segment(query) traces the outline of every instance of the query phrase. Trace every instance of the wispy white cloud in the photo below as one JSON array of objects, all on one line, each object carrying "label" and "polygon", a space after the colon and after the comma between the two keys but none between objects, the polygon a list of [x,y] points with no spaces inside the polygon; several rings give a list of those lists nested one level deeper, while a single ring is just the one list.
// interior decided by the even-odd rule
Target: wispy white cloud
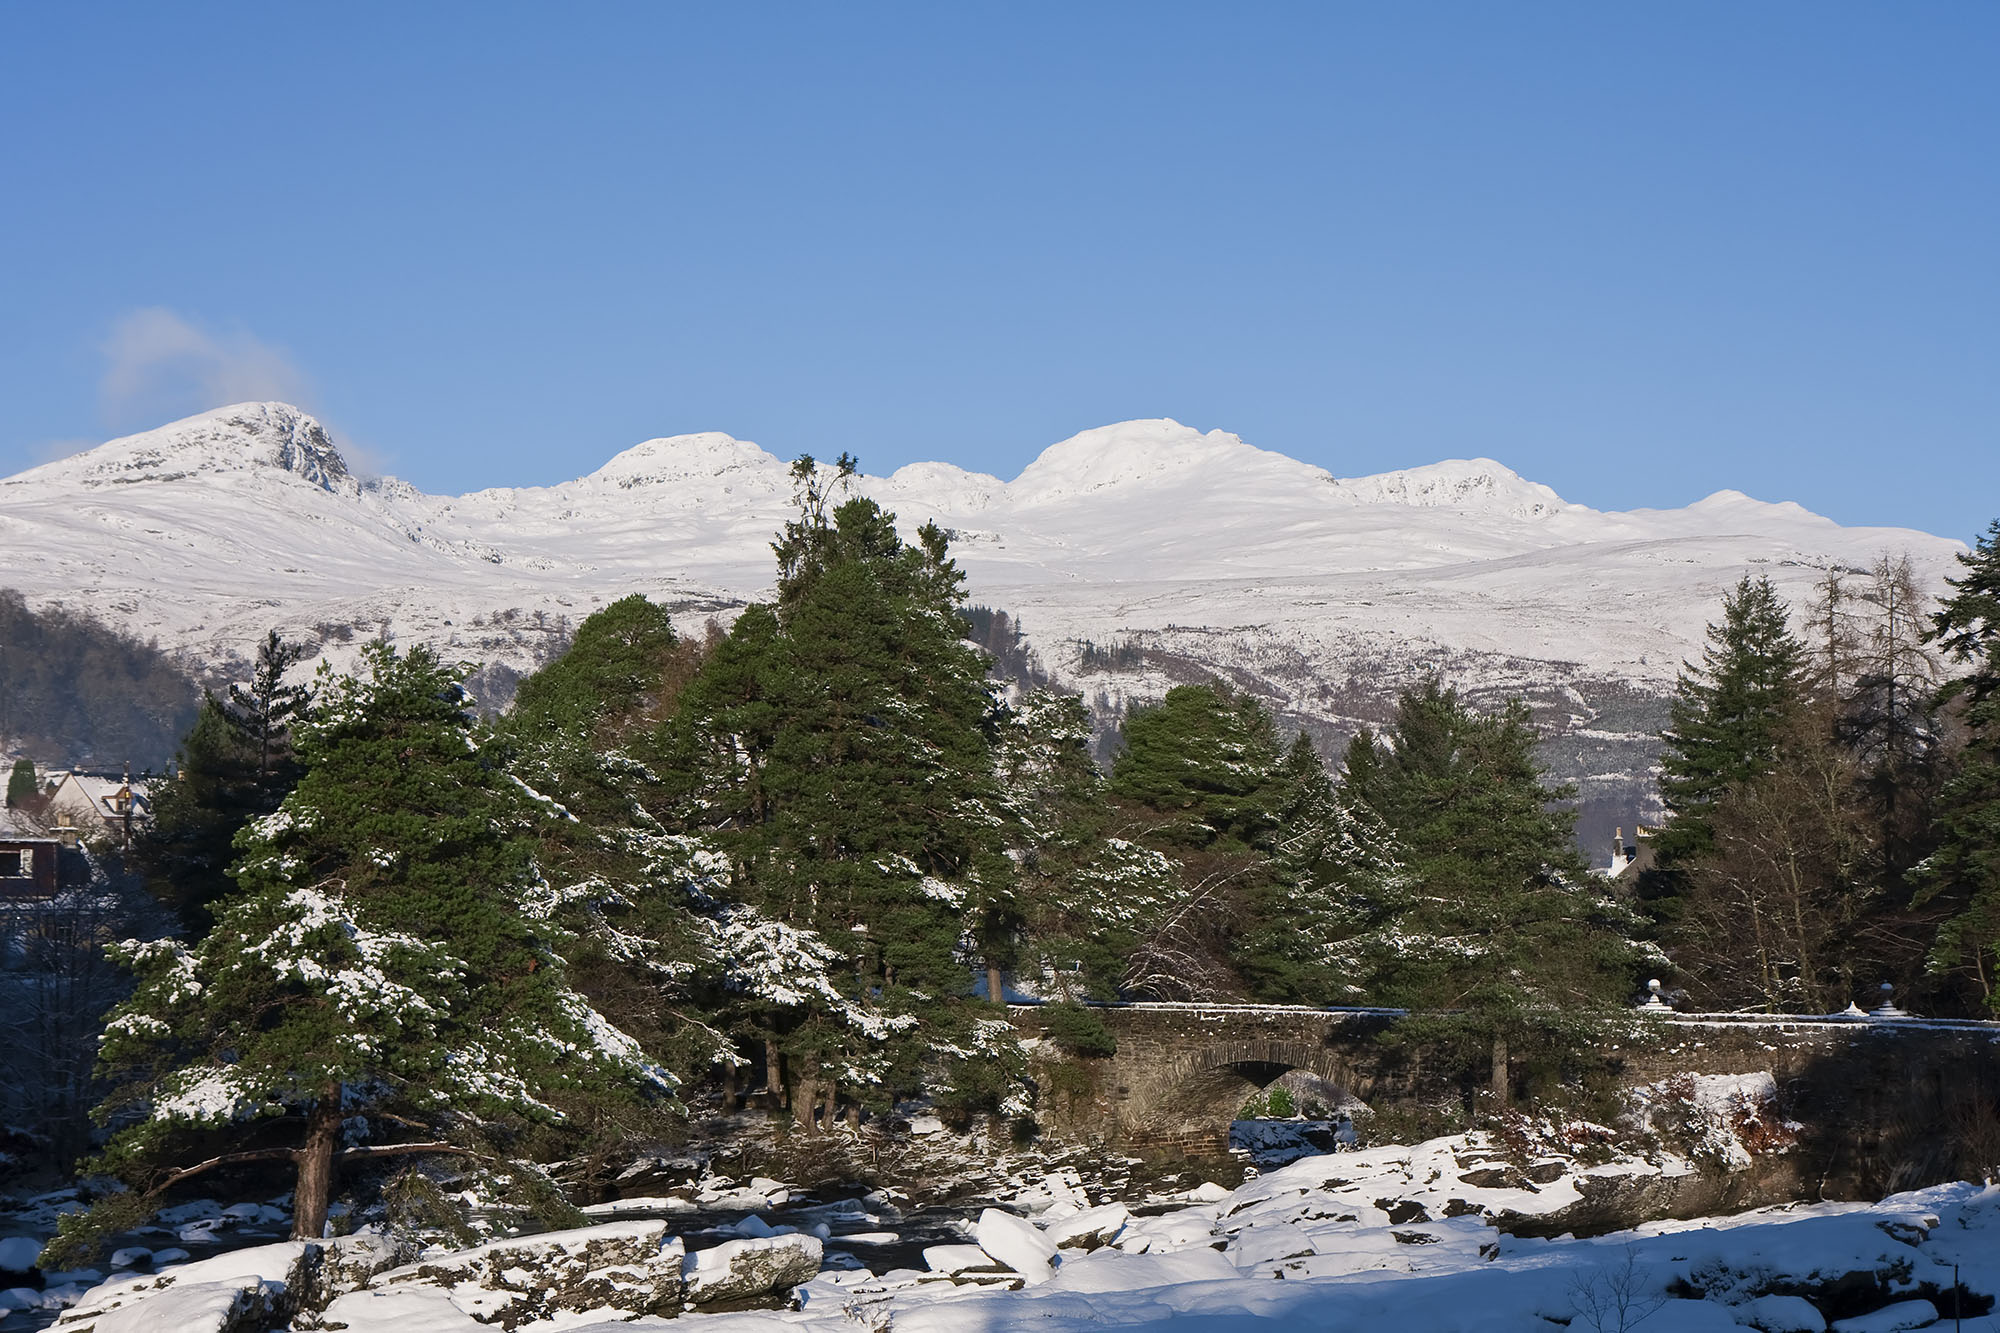
[{"label": "wispy white cloud", "polygon": [[160,420],[238,402],[273,399],[301,403],[310,396],[309,380],[283,350],[245,331],[213,332],[162,306],[132,310],[118,318],[101,347],[106,363],[99,385],[100,408],[108,423],[116,428],[159,424]]}]

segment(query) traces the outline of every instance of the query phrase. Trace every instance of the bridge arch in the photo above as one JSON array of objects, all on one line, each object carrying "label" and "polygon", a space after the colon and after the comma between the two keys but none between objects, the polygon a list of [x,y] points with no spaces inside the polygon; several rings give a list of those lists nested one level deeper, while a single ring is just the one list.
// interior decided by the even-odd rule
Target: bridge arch
[{"label": "bridge arch", "polygon": [[1328,1045],[1273,1037],[1247,1037],[1243,1039],[1214,1041],[1153,1063],[1142,1078],[1135,1078],[1124,1102],[1120,1139],[1135,1146],[1165,1146],[1189,1149],[1226,1147],[1230,1124],[1244,1102],[1291,1071],[1303,1071],[1364,1102],[1374,1093],[1374,1079]]}]

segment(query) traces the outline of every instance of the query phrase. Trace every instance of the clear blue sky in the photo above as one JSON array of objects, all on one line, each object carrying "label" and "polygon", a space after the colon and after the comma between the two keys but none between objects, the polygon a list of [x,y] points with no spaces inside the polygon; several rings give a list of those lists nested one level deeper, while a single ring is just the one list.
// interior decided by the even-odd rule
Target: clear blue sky
[{"label": "clear blue sky", "polygon": [[1722,486],[1801,503],[1847,523],[1901,523],[1968,539],[2000,512],[2000,3],[1954,3],[1376,3],[1362,4],[4,5],[0,17],[0,473],[244,394],[290,396],[322,414],[374,463],[433,491],[561,481],[652,435],[720,428],[785,455],[853,450],[874,473],[928,457],[1011,476],[1048,442],[1113,419],[1169,415],[1352,475],[1482,453],[1599,508],[1684,504]]}]

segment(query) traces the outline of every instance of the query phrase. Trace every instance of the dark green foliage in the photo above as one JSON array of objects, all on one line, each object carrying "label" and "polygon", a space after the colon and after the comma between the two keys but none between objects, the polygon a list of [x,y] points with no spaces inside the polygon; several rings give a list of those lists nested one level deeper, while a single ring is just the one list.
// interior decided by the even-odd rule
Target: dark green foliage
[{"label": "dark green foliage", "polygon": [[10,807],[22,806],[40,794],[40,787],[32,759],[22,758],[16,760],[10,771],[6,795],[6,804]]},{"label": "dark green foliage", "polygon": [[1000,733],[996,762],[1009,821],[1008,844],[1017,866],[1012,893],[987,905],[975,928],[987,958],[1003,966],[1054,975],[1059,992],[1074,986],[1097,999],[1115,999],[1139,944],[1166,917],[1180,893],[1180,870],[1172,858],[1138,843],[1142,822],[1126,817],[1108,798],[1105,779],[1090,758],[1091,722],[1081,701],[1072,696],[1037,690],[1024,696],[1009,712]]},{"label": "dark green foliage", "polygon": [[177,754],[173,777],[153,790],[154,823],[134,849],[154,895],[177,911],[188,928],[199,934],[210,922],[210,904],[231,887],[226,871],[234,858],[234,838],[252,819],[273,813],[298,778],[300,768],[290,746],[290,727],[309,701],[308,689],[284,684],[285,673],[303,657],[303,646],[284,643],[273,630],[261,646],[249,684],[231,684],[225,699],[206,693],[201,709]]},{"label": "dark green foliage", "polygon": [[1101,1058],[1116,1055],[1117,1041],[1095,1011],[1075,1002],[1058,1002],[1044,1006],[1039,1015],[1046,1035],[1068,1056],[1083,1058]]},{"label": "dark green foliage", "polygon": [[[1013,866],[1001,852],[1004,820],[993,772],[991,735],[999,716],[982,655],[965,643],[961,574],[948,558],[944,533],[928,524],[907,544],[873,501],[836,498],[855,469],[847,458],[829,476],[803,458],[794,467],[800,511],[774,544],[780,569],[776,604],[748,609],[690,683],[663,740],[667,789],[679,797],[666,819],[727,860],[728,877],[703,886],[730,995],[718,1025],[756,1043],[775,1042],[800,1087],[920,1086],[935,1052],[977,1052],[991,1039],[963,998],[969,971],[959,943],[970,925],[996,944],[1008,934]],[[988,1098],[967,1083],[957,1090],[977,1103]],[[973,1079],[972,1060],[948,1078]]]},{"label": "dark green foliage", "polygon": [[1480,1041],[1500,1040],[1495,1060],[1504,1063],[1507,1043],[1566,1042],[1576,1036],[1576,1016],[1622,1003],[1631,993],[1640,955],[1627,936],[1624,915],[1591,886],[1572,837],[1572,813],[1556,805],[1573,793],[1545,783],[1525,705],[1511,702],[1498,716],[1475,713],[1453,691],[1434,681],[1401,696],[1394,726],[1382,741],[1364,731],[1349,747],[1342,796],[1378,814],[1405,853],[1408,895],[1387,903],[1384,924],[1346,946],[1351,955],[1369,966],[1369,1000],[1461,1015],[1448,1022]]},{"label": "dark green foliage", "polygon": [[162,768],[193,721],[201,696],[194,682],[161,651],[107,627],[89,616],[60,609],[30,611],[20,593],[0,588],[0,735],[13,747],[66,763],[113,767],[129,763],[135,772]]},{"label": "dark green foliage", "polygon": [[1699,857],[1714,847],[1708,813],[1730,787],[1768,772],[1777,754],[1780,735],[1805,698],[1805,649],[1789,628],[1786,608],[1768,580],[1745,577],[1724,600],[1722,622],[1710,625],[1702,666],[1685,668],[1677,681],[1669,730],[1663,737],[1661,792],[1671,818],[1656,840],[1657,853],[1666,865]]},{"label": "dark green foliage", "polygon": [[1309,740],[1301,734],[1289,750],[1279,776],[1282,799],[1270,872],[1257,881],[1251,893],[1250,921],[1237,943],[1237,966],[1252,994],[1260,1000],[1318,1004],[1367,1003],[1378,966],[1379,935],[1412,904],[1406,854],[1379,816],[1364,803],[1335,790]]},{"label": "dark green foliage", "polygon": [[1930,961],[1933,970],[1969,972],[1989,1007],[2000,1009],[2000,845],[2000,520],[1995,521],[1970,553],[1958,557],[1965,572],[1948,582],[1953,590],[1934,617],[1931,637],[1965,672],[1946,687],[1941,697],[1960,717],[1966,738],[1957,771],[1940,792],[1936,824],[1939,847],[1917,871],[1923,898],[1947,904],[1952,914],[1940,931]]},{"label": "dark green foliage", "polygon": [[1283,797],[1279,745],[1269,717],[1255,699],[1213,684],[1171,688],[1159,706],[1135,710],[1124,722],[1125,746],[1112,773],[1111,794],[1165,815],[1169,821],[1158,835],[1188,847],[1233,850],[1268,847]]},{"label": "dark green foliage", "polygon": [[217,904],[215,927],[192,950],[167,940],[125,949],[138,989],[109,1021],[101,1058],[122,1089],[99,1113],[114,1123],[136,1108],[143,1118],[119,1130],[92,1168],[150,1194],[178,1179],[174,1169],[229,1140],[223,1152],[289,1156],[300,1165],[299,1228],[316,1236],[344,1121],[436,1133],[470,1114],[486,1119],[562,1120],[568,1107],[615,1096],[649,1073],[629,1038],[605,1028],[566,984],[563,968],[516,906],[534,878],[526,797],[469,719],[459,674],[421,647],[404,656],[380,642],[364,650],[364,676],[336,679],[324,670],[313,712],[295,728],[302,779],[274,814],[251,823],[238,837],[237,893]]},{"label": "dark green foliage", "polygon": [[606,606],[583,622],[565,654],[522,682],[512,712],[498,725],[499,740],[512,748],[510,766],[542,801],[535,828],[542,876],[537,913],[565,937],[559,943],[576,986],[608,1019],[674,1067],[693,1073],[704,1070],[722,1043],[691,1011],[688,977],[707,955],[689,911],[685,854],[649,810],[670,800],[658,774],[656,733],[701,661],[700,648],[677,640],[666,610],[635,594]]}]

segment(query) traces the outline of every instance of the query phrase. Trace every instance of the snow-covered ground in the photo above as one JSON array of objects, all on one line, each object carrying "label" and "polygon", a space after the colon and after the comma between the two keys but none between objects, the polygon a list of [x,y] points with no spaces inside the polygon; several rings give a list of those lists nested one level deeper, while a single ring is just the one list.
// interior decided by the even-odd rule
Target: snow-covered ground
[{"label": "snow-covered ground", "polygon": [[[409,1258],[384,1238],[348,1238],[314,1269],[297,1243],[267,1245],[157,1274],[114,1275],[62,1316],[68,1333],[196,1333],[285,1308],[289,1283],[297,1330],[344,1325],[354,1333],[469,1333],[499,1324],[533,1333],[674,1326],[692,1333],[1031,1330],[1074,1333],[1110,1328],[1247,1333],[1263,1329],[1456,1331],[1644,1328],[1652,1333],[1734,1329],[1876,1331],[1953,1327],[1954,1301],[1962,1301],[1965,1329],[1996,1329],[1991,1297],[2000,1290],[2000,1187],[1948,1184],[1871,1203],[1806,1203],[1719,1218],[1655,1223],[1586,1239],[1507,1235],[1495,1223],[1555,1215],[1587,1193],[1589,1179],[1691,1171],[1685,1160],[1623,1157],[1596,1165],[1507,1149],[1490,1135],[1471,1135],[1301,1159],[1229,1189],[1211,1183],[1148,1203],[1096,1202],[1072,1171],[1029,1182],[966,1224],[958,1241],[928,1247],[921,1267],[884,1267],[867,1256],[898,1237],[869,1200],[851,1200],[791,1215],[779,1226],[753,1212],[722,1229],[681,1236],[691,1201],[631,1200],[594,1210],[594,1227]],[[787,1288],[818,1267],[782,1307],[707,1314],[703,1307],[764,1284]],[[774,1210],[789,1202],[780,1183],[761,1179],[712,1195]]]}]

